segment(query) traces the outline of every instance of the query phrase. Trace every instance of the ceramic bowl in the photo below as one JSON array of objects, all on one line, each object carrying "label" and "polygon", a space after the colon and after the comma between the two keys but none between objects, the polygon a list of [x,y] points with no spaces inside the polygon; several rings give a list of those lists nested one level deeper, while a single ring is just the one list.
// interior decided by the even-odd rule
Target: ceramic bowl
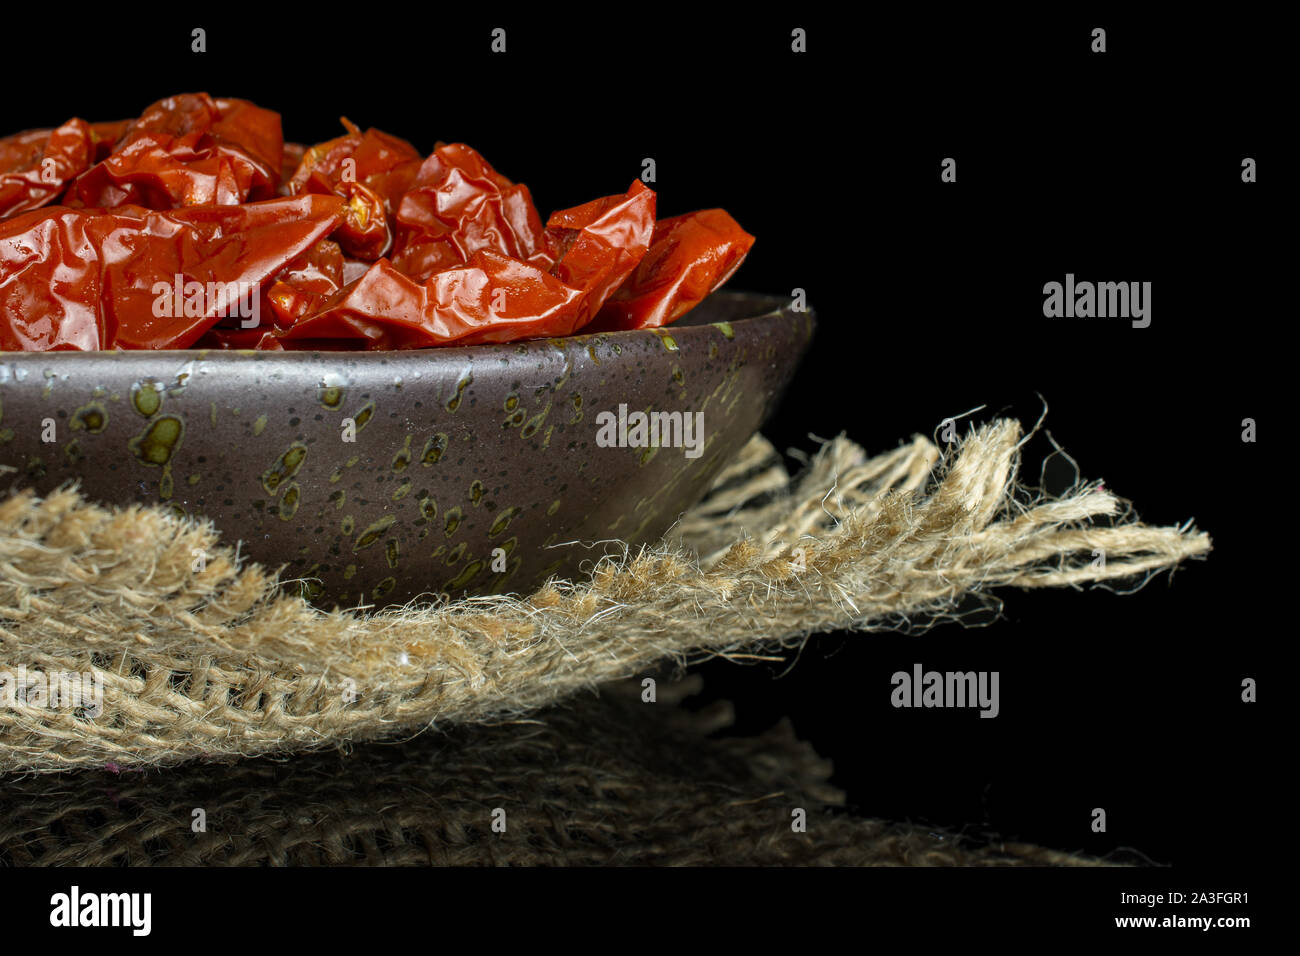
[{"label": "ceramic bowl", "polygon": [[182,515],[210,517],[227,541],[242,540],[241,552],[295,580],[316,603],[346,606],[400,604],[418,595],[527,592],[552,575],[579,577],[604,551],[599,543],[617,538],[635,545],[656,539],[704,494],[717,472],[764,422],[790,379],[814,331],[811,312],[790,312],[788,300],[730,292],[715,294],[668,329],[567,337],[509,344],[396,352],[342,353],[185,351],[0,354],[0,467],[0,489],[28,486],[43,493],[74,480],[89,499],[109,504],[162,503]]}]

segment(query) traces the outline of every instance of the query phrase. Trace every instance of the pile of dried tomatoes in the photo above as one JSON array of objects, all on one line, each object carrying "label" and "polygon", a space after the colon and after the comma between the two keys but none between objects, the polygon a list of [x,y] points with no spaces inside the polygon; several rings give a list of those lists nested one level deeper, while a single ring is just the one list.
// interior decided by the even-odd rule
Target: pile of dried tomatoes
[{"label": "pile of dried tomatoes", "polygon": [[345,123],[346,135],[308,148],[283,141],[280,115],[247,101],[198,93],[161,99],[135,120],[97,124],[73,118],[59,127],[0,138],[0,350],[184,349],[193,348],[373,350],[471,344],[660,326],[676,320],[735,273],[754,241],[720,208],[656,221],[656,194],[637,179],[626,192],[553,213],[544,226],[526,186],[509,181],[464,143],[441,144],[426,158],[402,138]]}]

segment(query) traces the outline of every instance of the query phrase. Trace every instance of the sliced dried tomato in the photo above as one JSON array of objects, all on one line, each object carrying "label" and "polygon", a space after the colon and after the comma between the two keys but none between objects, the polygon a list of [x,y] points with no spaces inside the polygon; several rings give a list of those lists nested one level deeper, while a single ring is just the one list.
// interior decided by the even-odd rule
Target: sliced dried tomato
[{"label": "sliced dried tomato", "polygon": [[374,129],[362,133],[344,118],[349,134],[307,149],[286,188],[288,195],[306,192],[334,193],[345,198],[344,220],[335,238],[348,256],[365,261],[374,261],[389,251],[394,236],[390,222],[396,202],[414,180],[422,162],[420,154],[408,142]]},{"label": "sliced dried tomato", "polygon": [[42,207],[56,199],[73,179],[87,169],[93,158],[94,147],[92,127],[84,121],[74,118],[56,129],[32,131],[0,139],[0,218]]},{"label": "sliced dried tomato", "polygon": [[120,120],[116,121],[91,123],[92,138],[95,149],[92,161],[97,162],[101,161],[111,154],[117,143],[131,126],[134,120]]},{"label": "sliced dried tomato", "polygon": [[123,205],[138,205],[159,210],[210,204],[231,205],[274,197],[280,179],[283,147],[279,115],[242,100],[215,100],[206,94],[185,94],[153,103],[122,135],[108,156],[81,175],[70,187],[64,204],[79,208],[110,208]]},{"label": "sliced dried tomato", "polygon": [[674,322],[729,279],[744,261],[755,239],[722,209],[709,209],[662,220],[656,223],[649,251],[632,274],[608,299],[587,331],[602,332],[663,326]]},{"label": "sliced dried tomato", "polygon": [[277,328],[287,329],[300,319],[318,310],[344,286],[344,256],[338,244],[329,240],[322,240],[285,267],[269,286],[264,295],[264,304]]},{"label": "sliced dried tomato", "polygon": [[233,206],[207,206],[167,212],[128,206],[112,210],[77,210],[60,207],[26,213],[0,223],[0,350],[188,348],[229,310],[234,296],[247,292],[250,303],[263,284],[335,228],[341,214],[341,200],[331,196],[306,196]]},{"label": "sliced dried tomato", "polygon": [[330,192],[343,182],[360,182],[388,201],[394,202],[411,186],[423,160],[421,154],[407,141],[373,128],[363,132],[344,118],[343,123],[350,130],[347,134],[314,146],[304,152],[289,184],[290,191],[296,193],[307,191]]},{"label": "sliced dried tomato", "polygon": [[486,249],[514,259],[528,259],[538,249],[542,234],[542,224],[526,185],[514,184],[499,173],[476,151],[462,143],[442,145],[421,165],[418,175],[396,209],[395,243],[391,257],[395,269],[420,282],[445,269],[467,263],[476,250]]},{"label": "sliced dried tomato", "polygon": [[414,348],[437,345],[506,342],[524,338],[571,335],[591,320],[607,297],[628,277],[648,250],[654,222],[655,193],[637,180],[625,195],[610,197],[552,216],[563,232],[561,258],[549,268],[484,247],[474,250],[464,264],[442,270],[421,284],[382,259],[317,313],[299,322],[282,335],[285,346],[296,340],[351,340],[358,349]]}]

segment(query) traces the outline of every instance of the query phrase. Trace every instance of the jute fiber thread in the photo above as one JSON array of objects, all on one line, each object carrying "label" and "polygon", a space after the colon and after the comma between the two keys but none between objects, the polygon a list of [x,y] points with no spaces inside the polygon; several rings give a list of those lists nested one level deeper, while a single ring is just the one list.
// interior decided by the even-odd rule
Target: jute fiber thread
[{"label": "jute fiber thread", "polygon": [[[639,681],[608,686],[598,695],[582,693],[526,719],[427,734],[392,745],[363,744],[347,755],[331,751],[283,760],[250,760],[223,767],[195,761],[179,768],[32,776],[7,782],[0,796],[0,865],[977,865],[1100,865],[1102,861],[1022,844],[852,816],[842,810],[843,794],[827,782],[831,767],[782,723],[758,737],[707,737],[730,723],[734,712],[724,700],[694,712],[676,704],[701,686],[697,676],[677,684],[661,682],[657,704],[642,703]],[[491,831],[490,823],[497,808],[505,812],[505,832]],[[804,833],[790,826],[795,808],[807,813]],[[204,809],[204,829],[193,831],[193,809]]]},{"label": "jute fiber thread", "polygon": [[[502,596],[377,611],[321,611],[283,590],[276,575],[242,561],[209,524],[176,518],[159,507],[102,508],[66,488],[43,498],[20,492],[0,503],[0,671],[93,672],[103,681],[103,713],[92,720],[79,711],[18,703],[0,708],[0,771],[50,771],[82,766],[137,766],[310,749],[413,732],[423,727],[518,717],[584,688],[640,674],[662,661],[770,654],[823,630],[884,630],[958,613],[964,601],[999,587],[1060,587],[1141,577],[1210,551],[1210,537],[1189,527],[1150,527],[1132,519],[1119,499],[1096,483],[1081,483],[1059,498],[1031,493],[1018,482],[1022,430],[1016,421],[1000,420],[972,430],[946,454],[924,437],[874,458],[843,437],[827,443],[796,482],[775,464],[771,446],[757,436],[661,545],[598,560],[589,581],[550,583],[526,598]],[[205,570],[193,571],[193,550],[207,553]]]}]

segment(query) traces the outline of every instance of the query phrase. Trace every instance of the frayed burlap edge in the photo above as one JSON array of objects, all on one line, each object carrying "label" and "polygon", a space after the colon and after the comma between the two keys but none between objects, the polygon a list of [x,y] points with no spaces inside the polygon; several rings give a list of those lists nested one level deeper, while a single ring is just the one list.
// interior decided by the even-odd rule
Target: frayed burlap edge
[{"label": "frayed burlap edge", "polygon": [[[241,562],[210,525],[176,518],[159,508],[104,509],[65,489],[43,498],[22,492],[0,503],[0,670],[93,671],[104,685],[101,715],[23,703],[0,707],[0,771],[171,764],[190,759],[301,750],[409,732],[445,722],[479,722],[520,716],[583,688],[641,673],[659,661],[715,655],[743,657],[772,652],[821,631],[885,629],[952,616],[962,601],[1000,587],[1054,587],[1138,580],[1210,550],[1210,537],[1189,527],[1150,527],[1132,519],[1122,501],[1096,483],[1080,483],[1058,498],[1032,493],[1018,483],[1021,427],[1001,419],[973,430],[946,454],[923,438],[873,459],[844,437],[827,444],[795,483],[784,475],[766,442],[756,437],[705,498],[659,546],[599,560],[589,581],[551,583],[525,598],[502,596],[378,611],[322,611],[283,591],[275,574]],[[192,570],[194,549],[208,554],[204,571]]]}]

